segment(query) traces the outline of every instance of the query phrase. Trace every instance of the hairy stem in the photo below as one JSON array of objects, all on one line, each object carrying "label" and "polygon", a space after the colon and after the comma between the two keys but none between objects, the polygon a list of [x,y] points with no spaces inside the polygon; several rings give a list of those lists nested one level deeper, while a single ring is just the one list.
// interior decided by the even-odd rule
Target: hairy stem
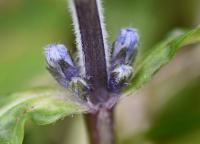
[{"label": "hairy stem", "polygon": [[96,0],[74,0],[74,4],[76,15],[76,16],[78,20],[79,29],[81,37],[81,42],[83,54],[83,58],[86,76],[89,80],[90,85],[92,86],[92,90],[90,94],[90,100],[94,105],[104,103],[108,100],[109,96],[108,92],[107,91],[107,84],[108,78],[107,69],[106,58],[105,49],[104,38],[102,30],[99,12],[98,4]]},{"label": "hairy stem", "polygon": [[114,129],[113,116],[113,112],[112,108],[111,110],[106,109],[102,109],[97,112],[98,113],[92,114],[87,114],[85,117],[88,130],[89,134],[90,142],[92,144],[113,144],[115,143],[114,136]]},{"label": "hairy stem", "polygon": [[100,0],[71,0],[72,8],[72,12],[75,28],[76,35],[79,51],[81,51],[81,62],[84,66],[84,74],[88,80],[89,83],[92,89],[89,95],[89,100],[95,108],[97,112],[88,114],[85,116],[86,122],[88,128],[90,139],[91,144],[114,144],[113,127],[113,110],[108,109],[106,105],[110,97],[107,87],[108,77],[108,57],[105,56],[109,54],[108,53],[106,48],[107,46],[105,40],[105,34],[102,19]]}]

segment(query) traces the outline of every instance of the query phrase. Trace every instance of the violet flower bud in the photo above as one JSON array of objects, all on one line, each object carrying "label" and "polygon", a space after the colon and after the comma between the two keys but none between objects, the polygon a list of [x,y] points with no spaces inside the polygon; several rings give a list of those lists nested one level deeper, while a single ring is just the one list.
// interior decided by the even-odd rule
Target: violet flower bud
[{"label": "violet flower bud", "polygon": [[119,83],[123,81],[127,81],[129,77],[130,77],[133,72],[133,68],[131,66],[127,65],[120,65],[116,67],[112,72],[113,76],[115,79],[117,83]]},{"label": "violet flower bud", "polygon": [[123,64],[121,65],[117,65],[111,73],[111,76],[109,82],[109,88],[114,92],[119,92],[122,88],[126,86],[126,83],[132,74],[133,73],[133,69],[132,67],[128,65],[123,65]]},{"label": "violet flower bud", "polygon": [[46,49],[45,47],[45,55],[48,66],[48,69],[52,75],[62,86],[67,87],[69,82],[72,78],[73,77],[77,77],[79,74],[78,68],[76,67],[75,66],[68,51],[64,45],[60,44],[50,44],[52,45],[48,45]]},{"label": "violet flower bud", "polygon": [[135,57],[137,52],[137,47],[139,40],[139,36],[136,30],[132,28],[125,28],[121,30],[118,36],[116,41],[114,42],[112,54],[112,62],[114,65],[119,64],[127,64],[131,65],[131,64]]},{"label": "violet flower bud", "polygon": [[112,52],[112,60],[111,65],[112,63],[110,76],[109,83],[109,89],[114,92],[120,92],[122,88],[123,88],[128,85],[127,84],[128,80],[131,76],[133,72],[132,63],[136,56],[137,52],[137,48],[139,40],[139,36],[136,30],[132,28],[125,28],[121,30],[118,36],[116,41],[114,42]]}]

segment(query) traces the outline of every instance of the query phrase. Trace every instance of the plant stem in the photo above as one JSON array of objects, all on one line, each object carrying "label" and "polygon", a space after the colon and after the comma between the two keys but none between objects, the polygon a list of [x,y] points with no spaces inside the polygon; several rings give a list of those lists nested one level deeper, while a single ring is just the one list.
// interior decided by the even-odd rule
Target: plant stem
[{"label": "plant stem", "polygon": [[109,99],[109,95],[107,91],[107,86],[108,76],[107,71],[106,58],[104,40],[99,13],[99,11],[98,4],[96,0],[74,0],[74,6],[76,11],[76,15],[78,20],[79,29],[81,37],[82,49],[84,55],[83,62],[84,60],[85,73],[86,77],[89,77],[89,82],[93,89],[90,94],[90,100],[93,104],[97,104],[104,103]]},{"label": "plant stem", "polygon": [[108,78],[107,67],[107,60],[106,54],[108,53],[105,49],[107,46],[105,42],[104,28],[102,23],[102,19],[100,0],[72,0],[73,12],[75,28],[77,34],[78,44],[81,40],[81,45],[79,45],[79,50],[81,49],[83,56],[82,60],[84,64],[85,72],[85,76],[90,78],[87,80],[92,87],[89,97],[89,101],[98,110],[94,113],[87,114],[85,117],[89,133],[90,139],[90,144],[114,144],[113,123],[113,110],[108,108],[107,108],[106,104],[110,97],[107,87]]},{"label": "plant stem", "polygon": [[110,110],[106,109],[102,109],[97,112],[98,113],[92,114],[87,114],[85,117],[86,122],[89,134],[90,142],[92,144],[114,144],[115,142],[114,135],[114,131],[113,114],[113,109]]}]

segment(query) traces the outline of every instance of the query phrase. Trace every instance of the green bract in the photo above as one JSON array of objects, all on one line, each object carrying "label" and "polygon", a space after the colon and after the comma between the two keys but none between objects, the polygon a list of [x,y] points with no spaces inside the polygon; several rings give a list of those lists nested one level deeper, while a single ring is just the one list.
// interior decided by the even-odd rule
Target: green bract
[{"label": "green bract", "polygon": [[36,89],[24,92],[15,93],[7,97],[3,97],[5,98],[0,101],[0,144],[21,144],[23,140],[24,130],[24,125],[27,120],[30,119],[37,124],[41,125],[48,124],[55,122],[60,119],[66,116],[74,114],[78,114],[88,111],[84,107],[68,99],[66,99],[68,94],[66,91],[57,90],[55,89],[44,88],[42,89]]}]

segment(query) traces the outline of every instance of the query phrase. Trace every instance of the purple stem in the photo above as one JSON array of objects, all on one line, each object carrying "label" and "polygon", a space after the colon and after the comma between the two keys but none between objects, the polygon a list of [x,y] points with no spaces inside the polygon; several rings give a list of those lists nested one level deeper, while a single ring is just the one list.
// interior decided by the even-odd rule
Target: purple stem
[{"label": "purple stem", "polygon": [[99,108],[96,113],[92,113],[85,115],[86,123],[88,128],[90,139],[90,144],[114,144],[113,123],[113,110],[108,109],[103,106],[108,100],[110,96],[107,87],[108,77],[107,70],[105,49],[102,30],[99,13],[97,2],[96,0],[74,0],[74,3],[78,21],[81,36],[83,52],[84,53],[85,65],[86,76],[90,77],[88,81],[92,88],[89,98],[90,102],[95,105]]},{"label": "purple stem", "polygon": [[97,104],[104,103],[108,100],[109,96],[107,90],[107,82],[108,77],[107,70],[106,61],[103,38],[102,30],[100,20],[99,13],[96,0],[74,0],[75,6],[76,11],[78,19],[80,32],[81,36],[83,50],[85,62],[85,66],[86,74],[89,78],[89,82],[93,89],[90,94],[90,99],[93,104]]},{"label": "purple stem", "polygon": [[90,144],[115,144],[114,133],[113,113],[113,109],[110,110],[106,109],[102,109],[97,112],[98,113],[92,114],[87,114],[85,117],[86,122],[88,131],[89,132],[89,136]]}]

